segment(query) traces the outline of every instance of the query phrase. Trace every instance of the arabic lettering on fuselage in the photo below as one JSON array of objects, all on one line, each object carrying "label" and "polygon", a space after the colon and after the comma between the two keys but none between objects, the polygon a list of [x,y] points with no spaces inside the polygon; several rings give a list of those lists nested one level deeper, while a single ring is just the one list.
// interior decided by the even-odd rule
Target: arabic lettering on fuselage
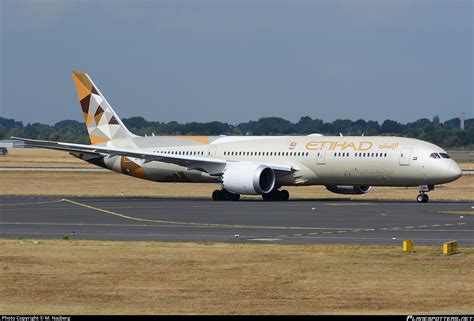
[{"label": "arabic lettering on fuselage", "polygon": [[400,144],[396,143],[386,143],[384,144],[379,144],[379,148],[382,149],[390,149],[395,150],[398,146]]}]

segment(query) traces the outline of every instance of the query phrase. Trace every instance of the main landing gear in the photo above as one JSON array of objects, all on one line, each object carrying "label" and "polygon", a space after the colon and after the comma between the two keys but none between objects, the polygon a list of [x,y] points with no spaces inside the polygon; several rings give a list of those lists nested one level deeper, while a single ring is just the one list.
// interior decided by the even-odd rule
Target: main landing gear
[{"label": "main landing gear", "polygon": [[212,197],[214,201],[238,201],[240,198],[240,194],[237,194],[231,193],[223,189],[219,190],[214,190],[212,194]]},{"label": "main landing gear", "polygon": [[279,190],[275,188],[268,193],[262,195],[263,200],[268,201],[287,201],[289,198],[289,192],[286,190]]},{"label": "main landing gear", "polygon": [[[275,188],[268,193],[262,194],[263,200],[268,201],[287,201],[289,198],[289,192],[286,190],[279,190]],[[240,194],[231,193],[223,189],[219,190],[214,190],[212,194],[212,199],[215,201],[236,201],[240,200]]]},{"label": "main landing gear", "polygon": [[428,192],[432,190],[434,190],[434,185],[421,185],[419,189],[420,194],[417,197],[417,202],[420,203],[427,203],[429,200],[428,194],[425,194]]}]

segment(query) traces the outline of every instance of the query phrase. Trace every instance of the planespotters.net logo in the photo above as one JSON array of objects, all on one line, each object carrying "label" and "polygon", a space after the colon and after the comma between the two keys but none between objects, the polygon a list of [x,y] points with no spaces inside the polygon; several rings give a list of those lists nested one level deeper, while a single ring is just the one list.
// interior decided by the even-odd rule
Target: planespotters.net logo
[{"label": "planespotters.net logo", "polygon": [[409,315],[411,316],[407,316],[407,321],[474,321],[474,316],[413,316]]}]

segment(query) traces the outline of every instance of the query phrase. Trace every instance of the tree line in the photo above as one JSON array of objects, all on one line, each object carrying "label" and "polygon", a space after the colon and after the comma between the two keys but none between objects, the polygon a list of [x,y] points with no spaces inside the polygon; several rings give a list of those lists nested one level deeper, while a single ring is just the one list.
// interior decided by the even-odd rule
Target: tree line
[{"label": "tree line", "polygon": [[[265,117],[255,121],[244,122],[237,125],[216,121],[204,123],[192,122],[188,123],[148,121],[141,117],[122,118],[123,123],[134,133],[138,135],[224,135],[307,135],[313,133],[319,133],[325,135],[352,135],[357,136],[394,135],[415,138],[427,141],[446,148],[461,147],[474,147],[474,118],[465,120],[465,130],[460,129],[460,118],[455,118],[442,122],[434,122],[424,118],[404,124],[391,120],[385,120],[381,124],[377,121],[338,119],[332,122],[326,122],[306,116],[294,123],[279,117]],[[52,125],[36,123],[29,123],[25,125],[20,121],[0,117],[0,139],[7,139],[12,136],[44,140],[49,140],[88,144],[89,140],[85,124],[74,120],[64,120]]]}]

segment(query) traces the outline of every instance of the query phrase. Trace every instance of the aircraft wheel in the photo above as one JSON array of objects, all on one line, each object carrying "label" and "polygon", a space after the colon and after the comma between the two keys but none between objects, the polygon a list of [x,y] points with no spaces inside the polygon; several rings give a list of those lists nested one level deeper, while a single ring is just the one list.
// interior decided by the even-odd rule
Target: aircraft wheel
[{"label": "aircraft wheel", "polygon": [[236,201],[240,200],[240,194],[237,194],[229,192],[225,190],[215,190],[212,195],[213,199],[213,200],[220,201]]},{"label": "aircraft wheel", "polygon": [[286,190],[278,191],[280,190],[274,189],[268,193],[262,194],[262,196],[263,200],[268,201],[287,201],[289,198],[289,192]]},{"label": "aircraft wheel", "polygon": [[224,196],[224,200],[229,201],[238,201],[240,198],[240,194],[232,193],[224,190],[223,192]]},{"label": "aircraft wheel", "polygon": [[272,199],[271,191],[270,193],[266,193],[262,194],[262,199],[265,201],[271,201]]},{"label": "aircraft wheel", "polygon": [[230,196],[231,201],[239,201],[240,199],[240,194],[236,194],[232,193],[230,194],[231,198]]},{"label": "aircraft wheel", "polygon": [[289,192],[286,190],[281,190],[279,194],[280,198],[280,200],[285,201],[287,201],[289,198]]},{"label": "aircraft wheel", "polygon": [[429,199],[428,195],[426,194],[419,194],[417,197],[417,202],[420,203],[427,203]]},{"label": "aircraft wheel", "polygon": [[219,190],[214,190],[212,194],[212,199],[215,201],[221,201],[223,198],[223,193]]}]

